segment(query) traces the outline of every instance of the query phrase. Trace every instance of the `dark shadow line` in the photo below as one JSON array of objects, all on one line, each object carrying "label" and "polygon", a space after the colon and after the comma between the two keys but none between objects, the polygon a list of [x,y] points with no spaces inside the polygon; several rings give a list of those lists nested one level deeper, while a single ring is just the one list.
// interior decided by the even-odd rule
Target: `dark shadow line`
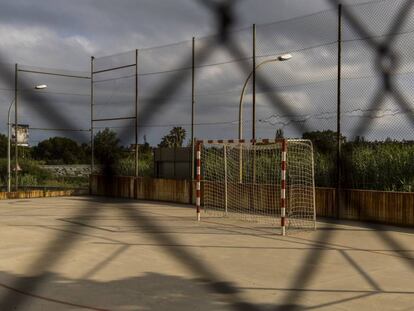
[{"label": "dark shadow line", "polygon": [[[22,278],[17,278],[10,287],[26,293],[35,292],[42,282],[46,281],[48,277],[45,268],[49,268],[63,257],[65,252],[69,250],[75,243],[79,239],[78,235],[68,234],[62,231],[51,241],[38,258],[33,261],[30,266],[26,268],[26,271],[35,271],[36,275],[29,280]],[[9,291],[0,301],[0,305],[3,310],[18,310],[23,303],[30,297],[26,296],[15,297],[16,291]],[[80,226],[78,234],[80,235],[88,227]],[[96,207],[92,210],[97,214],[101,209]]]},{"label": "dark shadow line", "polygon": [[[322,249],[315,249],[310,251],[304,256],[303,261],[304,265],[300,269],[293,278],[293,280],[290,287],[293,288],[306,287],[315,276],[317,275],[318,271],[317,267],[321,264],[323,256],[327,253],[320,250]],[[301,299],[303,292],[290,292],[281,300],[283,301],[280,305],[275,308],[275,310],[280,311],[291,311],[297,309],[297,306],[293,304]],[[324,232],[319,232],[316,240],[323,245],[328,243],[333,237],[333,232],[326,233]],[[315,263],[315,266],[311,269],[307,264]]]},{"label": "dark shadow line", "polygon": [[[167,244],[145,243],[117,243],[99,242],[95,242],[92,244],[109,245],[119,245],[138,246],[161,247],[167,247],[190,248],[216,248],[221,249],[219,248],[226,249],[251,249],[274,250],[296,250],[300,251],[303,250],[316,249],[314,248],[305,248],[283,247],[271,247],[249,246],[235,246],[213,245],[205,245],[183,244]],[[333,248],[331,249],[322,249],[328,251],[334,251],[338,250]],[[171,232],[164,232],[169,234]]]},{"label": "dark shadow line", "polygon": [[[363,24],[361,24],[355,16],[350,12],[349,8],[345,5],[346,6],[342,6],[342,9],[343,17],[348,20],[348,21],[352,27],[361,37],[365,39],[371,48],[378,50],[379,48],[379,44],[373,37],[372,39],[372,34],[365,30]],[[341,4],[340,0],[328,0],[332,5],[335,10],[337,10],[338,6]]]},{"label": "dark shadow line", "polygon": [[73,224],[79,226],[85,226],[85,227],[97,230],[109,232],[114,233],[118,232],[119,231],[104,228],[92,225],[86,224],[80,221],[72,221],[65,218],[59,218],[61,219],[56,219],[56,220],[71,224]]},{"label": "dark shadow line", "polygon": [[414,110],[407,100],[405,98],[403,94],[399,89],[394,86],[392,90],[392,94],[395,99],[397,102],[397,104],[405,111],[409,113],[404,113],[412,124],[414,127]]},{"label": "dark shadow line", "polygon": [[[182,234],[189,235],[187,234],[196,235],[220,235],[224,236],[237,235],[244,235],[246,234],[236,233],[222,233],[216,232],[218,233],[202,232],[196,232],[190,231],[192,232],[174,231],[168,231],[166,230],[162,232],[154,231],[141,231],[137,229],[137,230],[115,231],[113,232],[116,233],[120,233],[118,234],[127,233],[133,233],[152,234],[156,234],[160,233],[163,234],[167,233],[170,234],[175,234],[177,235]],[[123,243],[122,242],[112,239],[102,237],[88,234],[82,234],[75,231],[65,229],[63,229],[68,227],[71,228],[71,226],[63,226],[65,227],[60,226],[57,229],[55,225],[53,225],[53,227],[54,228],[41,225],[13,225],[13,227],[34,227],[45,228],[58,231],[76,234],[80,234],[84,236],[94,237],[110,241],[114,241],[116,242]]]},{"label": "dark shadow line", "polygon": [[[176,72],[173,76],[166,79],[162,82],[160,87],[153,91],[154,94],[168,94],[170,97],[165,97],[154,100],[150,100],[143,106],[139,112],[140,116],[140,120],[139,122],[140,126],[144,126],[150,122],[153,116],[157,114],[164,106],[168,101],[172,95],[174,95],[185,82],[189,80],[189,76],[187,72]],[[208,46],[203,49],[200,52],[197,56],[197,61],[202,61],[209,56],[212,50],[212,46]],[[121,140],[130,134],[127,129],[122,130],[118,136]],[[191,52],[184,59],[181,66],[186,65],[192,59]]]},{"label": "dark shadow line", "polygon": [[[310,240],[303,237],[297,238],[293,236],[289,236],[285,238],[279,238],[275,236],[271,236],[268,231],[255,227],[245,227],[238,225],[228,223],[224,224],[212,221],[206,221],[204,217],[201,223],[207,223],[218,224],[226,227],[230,227],[242,229],[247,229],[253,231],[257,231],[267,233],[263,235],[259,234],[242,232],[232,230],[225,228],[220,228],[217,230],[228,232],[232,234],[247,235],[253,236],[261,238],[277,240],[284,242],[299,244],[308,246],[311,245],[315,246],[315,248],[320,247],[320,249],[344,249],[352,251],[358,251],[371,253],[385,256],[396,257],[409,257],[403,254],[401,255],[397,254],[397,255],[381,253],[384,251],[387,252],[395,252],[400,253],[409,252],[409,250],[402,248],[402,247],[388,250],[376,250],[362,249],[340,244],[334,243],[330,243],[322,244],[318,241]],[[362,222],[364,225],[369,227],[372,231],[376,233],[381,230],[384,226],[377,224]],[[336,231],[334,227],[330,226],[331,224],[335,225],[342,224],[336,220],[335,220],[327,224],[328,228],[333,228],[327,231]],[[152,212],[151,213],[159,215],[160,213]],[[171,216],[178,218],[183,216]],[[386,232],[386,229],[382,230]]]},{"label": "dark shadow line", "polygon": [[119,243],[123,244],[123,242],[118,240],[113,239],[95,235],[89,234],[84,233],[76,231],[66,229],[62,229],[49,226],[41,225],[38,226],[40,227],[48,230],[52,230],[67,233],[75,235],[79,235],[85,237],[89,237],[96,238],[113,243]]},{"label": "dark shadow line", "polygon": [[[414,250],[384,250],[380,249],[374,250],[370,250],[354,248],[348,248],[326,247],[290,247],[271,247],[249,246],[235,246],[213,245],[204,245],[182,244],[177,244],[167,245],[148,243],[134,243],[112,242],[114,243],[106,242],[91,242],[94,244],[113,245],[117,245],[142,246],[166,246],[177,247],[200,248],[217,248],[240,249],[257,249],[280,250],[314,250],[316,249],[330,251],[336,251],[359,252],[408,252],[406,253],[414,252]],[[166,231],[162,233],[177,234],[174,232]],[[190,232],[188,233],[182,233],[185,234],[195,234]]]},{"label": "dark shadow line", "polygon": [[[256,74],[256,85],[265,89],[275,89],[276,92],[264,93],[264,95],[277,111],[281,111],[283,114],[290,115],[300,115],[289,106],[285,100],[284,100],[277,94],[277,86],[272,86],[263,75],[259,70]],[[240,48],[237,43],[229,39],[226,43],[226,46],[230,54],[236,58],[240,58],[244,56]],[[294,123],[293,125],[298,131],[303,133],[311,130],[303,123]],[[246,76],[250,75],[252,70],[251,66],[240,63],[238,67],[246,74]]]},{"label": "dark shadow line", "polygon": [[[376,110],[380,109],[383,105],[385,99],[388,92],[382,89],[380,89],[380,90],[376,92],[374,96],[373,96],[369,105],[369,109]],[[360,122],[359,126],[357,126],[351,135],[351,138],[354,138],[358,136],[362,136],[363,134],[367,132],[372,123],[372,119],[365,122]]]},{"label": "dark shadow line", "polygon": [[[247,310],[252,311],[256,311],[260,309],[258,307],[242,299],[236,287],[227,281],[223,281],[221,277],[209,267],[202,263],[200,259],[196,258],[189,252],[182,248],[171,247],[167,246],[176,244],[173,236],[166,234],[153,235],[153,239],[157,241],[161,244],[165,244],[164,248],[166,252],[184,266],[195,274],[203,277],[203,282],[212,293],[225,295],[227,301],[234,310],[243,311]],[[121,208],[126,215],[131,216],[130,221],[139,227],[143,224],[146,226],[152,226],[156,231],[163,232],[162,228],[148,216],[139,214],[140,212],[130,205],[130,208]]]},{"label": "dark shadow line", "polygon": [[342,299],[327,303],[317,305],[309,307],[306,307],[305,310],[309,310],[318,309],[324,307],[332,306],[338,304],[359,299],[368,297],[374,295],[378,294],[376,293],[366,293],[368,294],[364,294],[353,297]]},{"label": "dark shadow line", "polygon": [[315,289],[309,288],[311,289],[301,288],[282,288],[260,287],[247,287],[241,286],[243,287],[238,287],[239,289],[248,290],[254,290],[277,291],[290,291],[311,292],[315,292],[338,293],[359,293],[382,294],[393,294],[410,295],[414,294],[414,291],[394,291],[382,290],[378,291],[374,290],[363,290],[341,289]]},{"label": "dark shadow line", "polygon": [[81,279],[87,279],[95,274],[106,266],[112,261],[126,251],[129,247],[129,245],[124,244],[126,245],[122,245],[117,249],[109,256],[105,259],[96,265],[82,276]]},{"label": "dark shadow line", "polygon": [[377,291],[382,291],[382,289],[378,283],[360,266],[358,265],[356,261],[343,250],[338,251],[342,254],[342,255],[353,268],[370,284],[372,288],[376,290]]},{"label": "dark shadow line", "polygon": [[413,2],[412,0],[409,0],[402,4],[400,9],[399,9],[398,13],[395,14],[396,18],[394,18],[394,22],[395,23],[391,24],[390,29],[386,32],[393,34],[387,40],[382,43],[384,44],[385,42],[386,46],[391,46],[397,37],[396,33],[399,32],[407,19],[410,13]]},{"label": "dark shadow line", "polygon": [[[395,239],[390,236],[388,231],[384,229],[385,230],[376,230],[376,235],[393,249],[399,250],[403,249],[402,244]],[[410,269],[414,271],[414,258],[400,252],[397,255],[393,256],[399,258],[406,264],[407,264]],[[366,226],[376,228],[383,228],[386,226],[379,224],[374,224],[369,222],[365,222]],[[360,211],[362,218],[367,218],[366,210],[360,205]],[[351,204],[356,205],[354,206],[359,206],[359,205],[355,198],[351,196],[350,201],[351,199]],[[346,206],[342,196],[342,206]],[[392,255],[387,255],[390,256]]]}]

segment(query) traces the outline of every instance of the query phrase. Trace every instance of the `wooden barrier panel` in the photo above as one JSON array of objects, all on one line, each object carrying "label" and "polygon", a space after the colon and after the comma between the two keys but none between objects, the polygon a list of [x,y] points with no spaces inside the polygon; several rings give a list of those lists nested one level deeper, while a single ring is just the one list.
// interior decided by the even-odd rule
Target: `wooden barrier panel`
[{"label": "wooden barrier panel", "polygon": [[35,190],[29,191],[7,192],[0,192],[0,200],[15,199],[41,198],[46,197],[54,197],[71,196],[86,195],[90,192],[88,190],[78,189],[73,189],[71,190]]},{"label": "wooden barrier panel", "polygon": [[[369,221],[395,225],[410,226],[414,226],[414,193],[344,189],[341,193],[341,211],[336,210],[336,188],[316,188],[316,212],[318,217],[337,217],[337,211],[340,219]],[[102,176],[94,175],[90,179],[91,190],[91,194],[135,199],[163,201],[179,203],[195,203],[195,183],[188,180],[180,180],[126,177],[116,177],[106,178]],[[242,201],[247,200],[242,197]]]}]

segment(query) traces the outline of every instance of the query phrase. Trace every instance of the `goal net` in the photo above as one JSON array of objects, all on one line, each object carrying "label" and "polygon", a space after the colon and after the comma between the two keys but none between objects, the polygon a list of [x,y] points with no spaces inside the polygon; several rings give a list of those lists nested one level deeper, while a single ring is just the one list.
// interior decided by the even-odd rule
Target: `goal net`
[{"label": "goal net", "polygon": [[258,140],[254,141],[234,140],[214,140],[197,141],[196,147],[197,163],[197,181],[196,202],[198,219],[200,219],[200,209],[211,215],[226,216],[280,226],[283,236],[287,230],[298,230],[315,229],[316,223],[315,208],[313,149],[311,140],[280,140]]}]

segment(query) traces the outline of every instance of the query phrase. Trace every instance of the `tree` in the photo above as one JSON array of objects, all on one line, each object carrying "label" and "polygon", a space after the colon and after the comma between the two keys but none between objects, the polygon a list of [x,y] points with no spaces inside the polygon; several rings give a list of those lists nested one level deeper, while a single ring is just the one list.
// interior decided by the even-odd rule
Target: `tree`
[{"label": "tree", "polygon": [[116,132],[107,128],[106,127],[103,131],[99,131],[95,136],[94,141],[94,151],[95,159],[103,166],[103,170],[104,174],[110,175],[115,174],[116,166],[119,162],[121,155],[122,151],[122,147],[120,145],[120,141],[117,136]]},{"label": "tree", "polygon": [[161,143],[157,146],[161,147],[166,148],[171,148],[182,147],[183,144],[186,137],[186,131],[184,128],[180,127],[174,127],[174,128],[170,130],[169,134],[166,135],[162,138]]},{"label": "tree", "polygon": [[276,130],[275,137],[277,139],[282,139],[284,138],[284,134],[283,129],[280,128]]},{"label": "tree", "polygon": [[54,137],[41,141],[37,146],[33,147],[32,155],[34,159],[39,160],[43,160],[50,164],[76,164],[83,163],[86,157],[83,148],[75,141],[71,139],[63,137]]},{"label": "tree", "polygon": [[4,158],[7,157],[7,148],[8,140],[6,135],[2,134],[0,134],[0,158]]},{"label": "tree", "polygon": [[[312,142],[316,150],[324,154],[333,154],[336,152],[337,140],[337,133],[333,131],[329,130],[319,131],[307,132],[302,135],[303,139],[310,139]],[[342,143],[346,143],[346,137],[341,135],[340,138]]]}]

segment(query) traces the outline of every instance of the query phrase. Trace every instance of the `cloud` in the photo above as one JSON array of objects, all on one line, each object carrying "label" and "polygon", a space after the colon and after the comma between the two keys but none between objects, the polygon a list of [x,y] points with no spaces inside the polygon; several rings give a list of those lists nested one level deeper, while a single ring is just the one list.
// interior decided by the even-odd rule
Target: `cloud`
[{"label": "cloud", "polygon": [[[139,62],[140,107],[146,103],[158,105],[157,97],[170,96],[156,93],[161,85],[173,77],[174,73],[156,73],[160,71],[175,71],[181,67],[188,68],[191,64],[191,37],[198,37],[215,32],[215,16],[197,1],[189,0],[124,0],[120,1],[106,0],[0,0],[0,53],[5,61],[42,67],[63,68],[88,72],[91,54],[99,57],[141,48]],[[301,115],[316,111],[323,112],[335,109],[336,103],[336,10],[326,0],[243,0],[236,6],[237,18],[235,28],[277,21],[281,21],[257,27],[257,55],[278,55],[285,52],[291,52],[295,55],[291,61],[269,65],[261,69],[261,73],[269,81],[270,89],[257,88],[259,116],[265,118],[278,113],[277,103],[270,102],[264,95],[268,92],[276,92]],[[248,74],[239,67],[239,63],[196,68],[196,122],[225,122],[237,119],[240,90]],[[134,99],[133,78],[125,81],[110,81],[97,86],[96,101],[107,105],[98,109],[97,114],[107,115],[130,114]],[[344,45],[342,70],[345,78],[354,78],[375,73],[374,55],[362,47],[363,43],[348,43]],[[167,108],[151,120],[151,124],[189,123],[191,108],[191,81],[187,79],[180,90],[169,100]],[[70,106],[70,117],[79,121],[80,128],[88,128],[88,97],[50,95],[49,99],[58,107]],[[352,85],[344,83],[344,105],[366,107],[372,92],[378,87],[369,80]],[[229,123],[220,125],[199,125],[196,135],[211,138],[234,138],[238,124]],[[88,83],[80,84],[75,81],[52,79],[48,81],[51,92],[88,94],[89,89]],[[247,56],[251,57],[251,27],[244,30],[232,34]],[[224,49],[219,49],[207,60],[208,64],[231,61],[233,56]],[[157,143],[165,128],[145,128],[151,143]],[[245,99],[245,121],[251,120],[251,87],[248,86]],[[408,34],[398,41],[402,52],[412,49],[414,40]],[[410,73],[413,66],[413,58],[403,54],[403,66],[399,72]],[[133,74],[133,70],[102,75],[98,78],[106,79]],[[6,106],[0,106],[0,130],[5,131]],[[134,52],[120,55],[117,61],[130,63],[135,59]],[[105,66],[117,63],[113,58],[103,58],[96,61],[97,66]],[[212,44],[211,38],[196,39],[197,53],[203,44]],[[9,102],[13,92],[1,91],[0,98],[2,102]],[[142,49],[148,47],[183,41],[185,42],[160,48]],[[322,10],[331,10],[302,18],[286,20],[300,15],[312,14]],[[317,128],[324,126],[320,120],[311,125]],[[38,124],[47,120],[35,119],[31,124]],[[252,67],[249,59],[240,64]],[[366,0],[349,0],[348,4]],[[373,20],[376,12],[369,12]],[[346,28],[347,35],[355,36]],[[32,76],[33,82],[41,78]],[[10,77],[12,87],[14,77]],[[410,24],[404,30],[410,30]],[[187,70],[188,77],[192,71]]]}]

